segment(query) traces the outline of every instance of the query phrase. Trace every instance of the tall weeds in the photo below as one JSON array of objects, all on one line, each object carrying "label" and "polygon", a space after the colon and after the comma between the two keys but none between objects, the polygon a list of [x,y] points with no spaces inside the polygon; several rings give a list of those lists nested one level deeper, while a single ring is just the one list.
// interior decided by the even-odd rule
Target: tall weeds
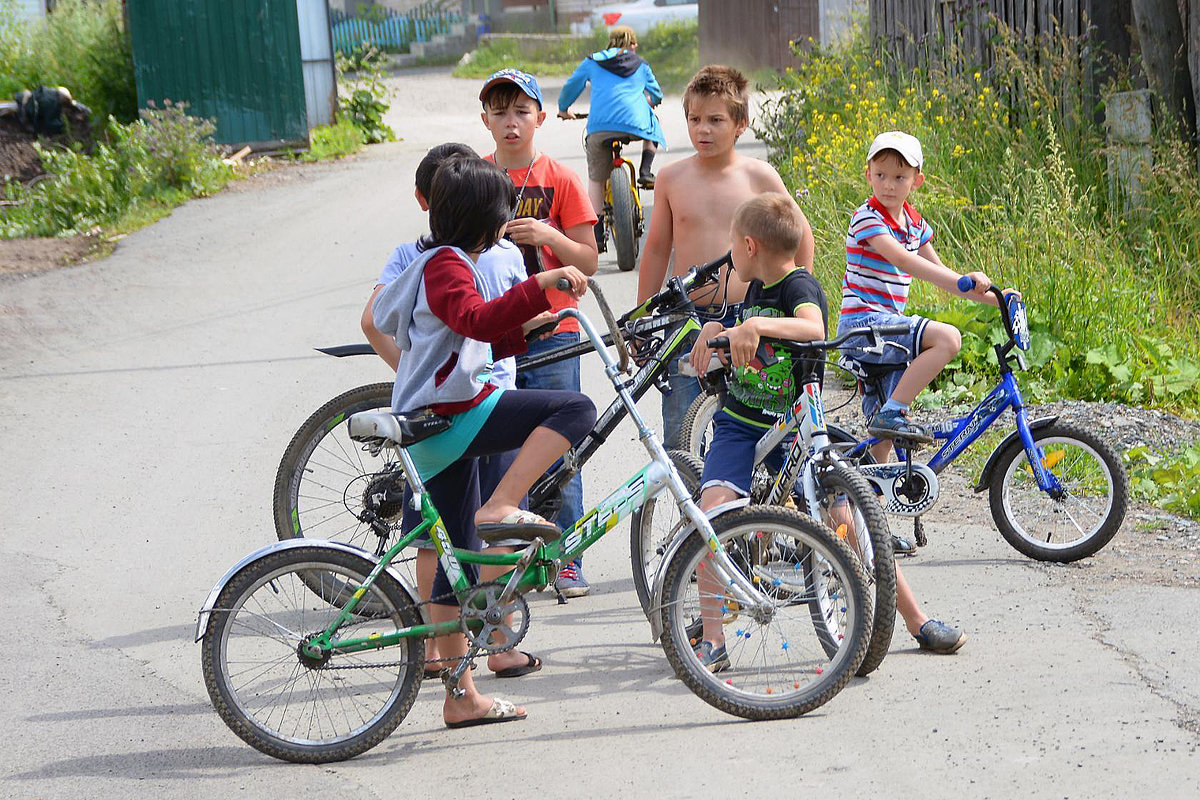
[{"label": "tall weeds", "polygon": [[[1040,368],[1026,381],[1034,393],[1159,405],[1196,412],[1200,405],[1200,361],[1193,354],[1200,343],[1200,283],[1194,267],[1200,263],[1200,196],[1191,149],[1180,138],[1164,134],[1154,147],[1155,168],[1146,181],[1145,209],[1126,215],[1108,208],[1104,136],[1079,90],[1081,66],[1070,43],[1026,45],[1002,36],[995,48],[994,66],[984,74],[953,52],[940,69],[902,69],[873,54],[862,35],[844,48],[800,53],[801,65],[782,76],[781,91],[765,104],[756,126],[785,182],[797,192],[817,236],[816,270],[831,298],[839,298],[849,214],[870,195],[864,176],[866,147],[878,132],[899,128],[920,137],[926,154],[926,182],[912,202],[935,227],[934,243],[943,261],[961,273],[981,269],[1001,285],[1019,288],[1027,300],[1035,333],[1034,363]],[[936,387],[941,393],[970,395],[991,377],[994,311],[956,299],[918,281],[909,308],[964,328],[964,352]]]}]

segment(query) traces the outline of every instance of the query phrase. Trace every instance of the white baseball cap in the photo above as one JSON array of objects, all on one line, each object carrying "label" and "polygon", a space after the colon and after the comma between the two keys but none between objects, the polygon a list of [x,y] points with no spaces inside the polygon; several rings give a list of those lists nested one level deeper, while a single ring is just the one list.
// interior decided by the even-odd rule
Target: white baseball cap
[{"label": "white baseball cap", "polygon": [[923,154],[921,144],[917,138],[901,131],[889,131],[880,134],[874,139],[868,151],[867,158],[868,163],[880,152],[886,150],[896,150],[908,164],[919,169],[923,162]]}]

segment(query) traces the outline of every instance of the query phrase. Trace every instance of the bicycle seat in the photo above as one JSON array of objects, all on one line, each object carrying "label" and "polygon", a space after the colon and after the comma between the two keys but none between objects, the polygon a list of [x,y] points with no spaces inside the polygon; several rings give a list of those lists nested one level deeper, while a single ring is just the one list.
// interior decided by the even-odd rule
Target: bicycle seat
[{"label": "bicycle seat", "polygon": [[606,143],[610,146],[615,142],[619,142],[625,145],[629,144],[633,141],[639,141],[638,137],[627,134],[618,136],[606,137]]},{"label": "bicycle seat", "polygon": [[395,413],[388,411],[362,411],[351,416],[348,423],[349,435],[355,441],[367,444],[389,445],[407,447],[448,429],[451,425],[450,418],[424,410],[409,412]]}]

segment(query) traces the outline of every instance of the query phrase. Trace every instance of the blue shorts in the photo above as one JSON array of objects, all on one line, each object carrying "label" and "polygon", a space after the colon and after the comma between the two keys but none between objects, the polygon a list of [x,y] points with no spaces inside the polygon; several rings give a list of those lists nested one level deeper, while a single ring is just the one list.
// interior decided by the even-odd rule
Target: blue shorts
[{"label": "blue shorts", "polygon": [[[710,446],[706,454],[701,483],[702,490],[711,486],[722,486],[733,490],[742,496],[749,496],[754,469],[755,449],[759,441],[769,429],[737,419],[721,409],[713,417],[714,431]],[[778,471],[783,461],[784,450],[787,445],[786,441],[764,461],[769,470]]]},{"label": "blue shorts", "polygon": [[907,333],[882,336],[883,341],[894,343],[900,347],[885,346],[882,354],[864,352],[856,348],[872,344],[869,338],[855,337],[842,344],[843,364],[847,360],[860,363],[868,368],[894,366],[892,370],[888,371],[875,381],[869,380],[863,381],[863,395],[862,406],[864,414],[868,419],[878,411],[894,391],[908,365],[921,351],[923,336],[929,320],[917,315],[903,315],[890,312],[870,312],[842,317],[838,325],[838,335],[853,327],[906,324],[909,328]]}]

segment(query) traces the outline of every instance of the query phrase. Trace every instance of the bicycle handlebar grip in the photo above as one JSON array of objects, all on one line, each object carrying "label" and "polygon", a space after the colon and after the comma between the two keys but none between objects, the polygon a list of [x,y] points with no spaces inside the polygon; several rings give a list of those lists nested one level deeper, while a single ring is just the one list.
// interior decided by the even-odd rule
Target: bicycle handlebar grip
[{"label": "bicycle handlebar grip", "polygon": [[709,348],[718,349],[729,349],[729,341],[728,337],[722,336],[707,340],[706,344]]},{"label": "bicycle handlebar grip", "polygon": [[909,333],[911,329],[908,324],[897,324],[893,325],[889,325],[879,326],[875,329],[881,334],[886,335],[901,335]]},{"label": "bicycle handlebar grip", "polygon": [[976,284],[974,279],[967,275],[962,275],[957,282],[957,288],[964,293],[969,292],[975,288]]},{"label": "bicycle handlebar grip", "polygon": [[562,291],[569,291],[571,287],[570,282],[564,278],[560,278],[556,283],[556,288]]}]

